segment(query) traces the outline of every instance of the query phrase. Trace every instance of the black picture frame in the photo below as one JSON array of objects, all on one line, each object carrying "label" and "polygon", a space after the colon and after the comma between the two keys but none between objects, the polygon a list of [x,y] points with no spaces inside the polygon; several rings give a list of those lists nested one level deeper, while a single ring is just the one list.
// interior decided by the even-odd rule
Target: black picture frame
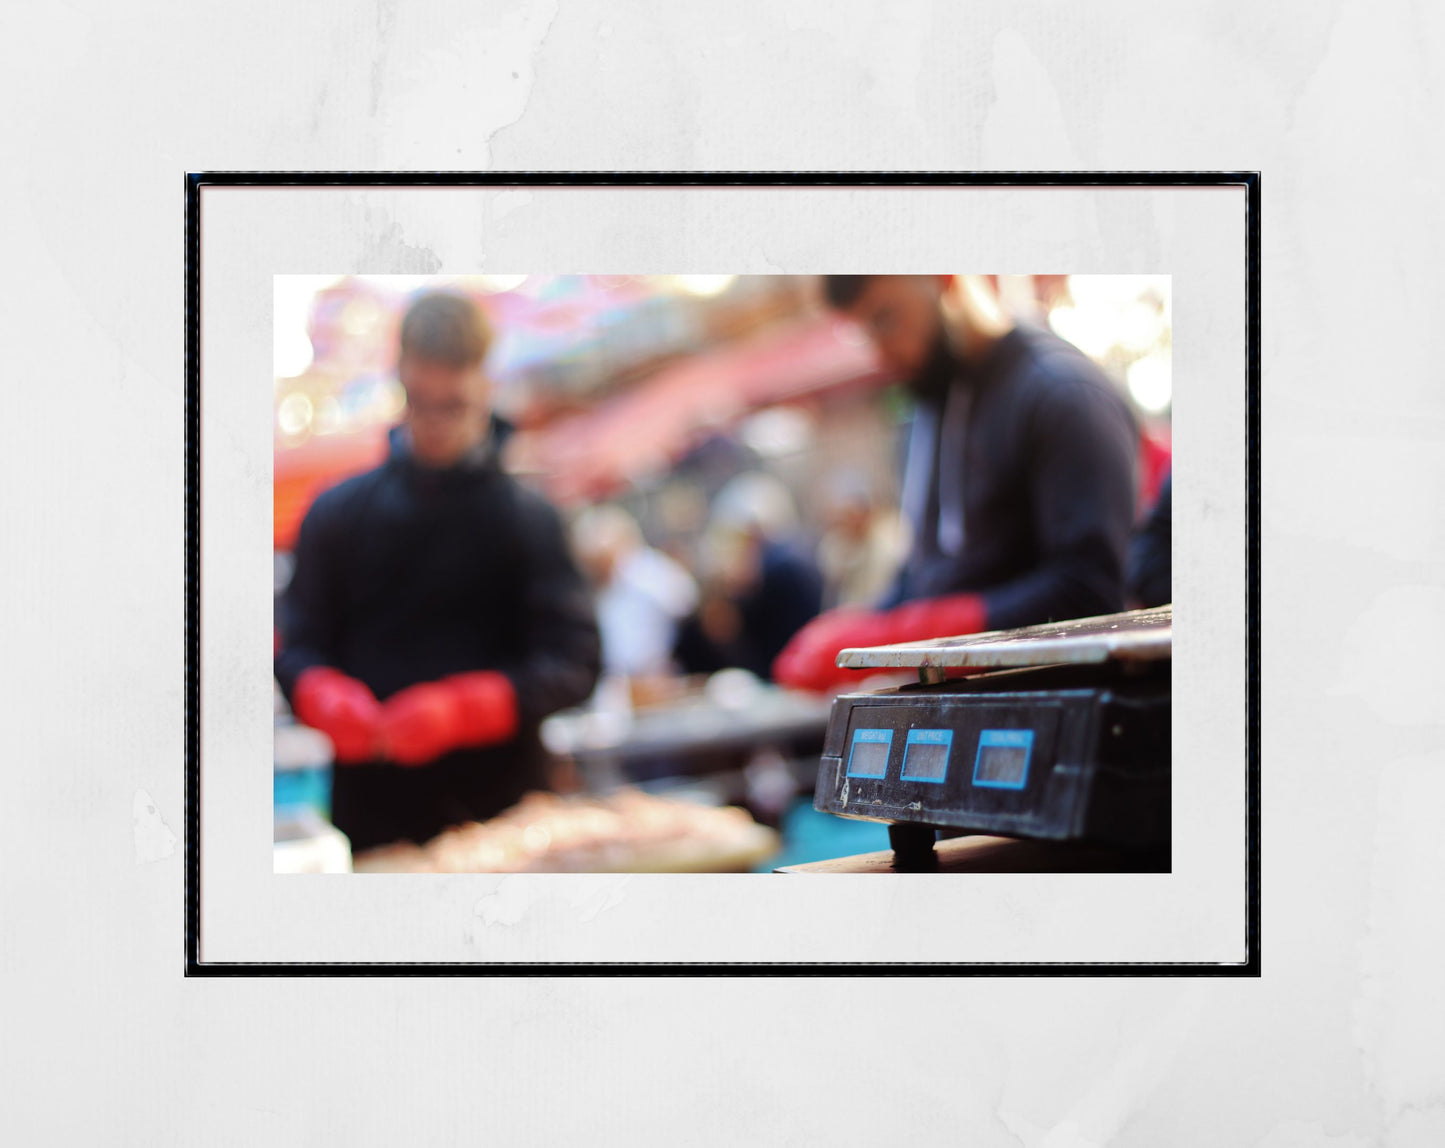
[{"label": "black picture frame", "polygon": [[[185,771],[184,975],[189,976],[699,976],[703,975],[896,976],[1261,976],[1260,599],[1261,173],[1256,171],[1210,172],[609,172],[217,172],[186,173],[185,179]],[[269,187],[276,187],[880,187],[1242,187],[1246,193],[1245,263],[1246,283],[1246,665],[1246,833],[1245,961],[1232,964],[1180,963],[779,962],[747,963],[718,962],[396,963],[236,963],[200,961],[200,558],[203,525],[200,519],[200,273],[201,191],[207,187]]]}]

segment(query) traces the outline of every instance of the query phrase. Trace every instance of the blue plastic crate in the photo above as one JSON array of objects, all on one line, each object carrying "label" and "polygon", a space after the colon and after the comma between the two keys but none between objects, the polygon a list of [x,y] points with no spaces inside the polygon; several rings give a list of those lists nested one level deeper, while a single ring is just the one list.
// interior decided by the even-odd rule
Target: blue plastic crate
[{"label": "blue plastic crate", "polygon": [[303,809],[312,809],[328,819],[330,815],[332,780],[331,766],[327,765],[297,770],[275,770],[274,775],[273,802],[277,816]]},{"label": "blue plastic crate", "polygon": [[306,810],[313,810],[326,819],[330,816],[332,788],[332,767],[330,742],[322,734],[298,723],[285,722],[276,726],[273,785],[273,801],[276,817],[281,818]]}]

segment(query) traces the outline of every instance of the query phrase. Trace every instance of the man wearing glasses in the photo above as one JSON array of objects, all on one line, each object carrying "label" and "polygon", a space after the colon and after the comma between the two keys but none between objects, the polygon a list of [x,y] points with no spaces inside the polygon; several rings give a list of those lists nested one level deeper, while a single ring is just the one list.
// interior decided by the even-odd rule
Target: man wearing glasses
[{"label": "man wearing glasses", "polygon": [[544,756],[537,732],[542,717],[589,697],[599,674],[600,646],[591,597],[568,549],[559,515],[544,499],[505,474],[497,458],[502,425],[491,413],[492,386],[483,368],[491,336],[480,310],[463,296],[437,292],[417,297],[402,320],[398,374],[407,399],[407,417],[391,433],[389,458],[382,465],[322,493],[300,527],[293,576],[283,601],[276,675],[298,719],[329,735],[336,754],[331,815],[357,852],[399,840],[425,841],[449,825],[491,817],[531,790],[545,787]]},{"label": "man wearing glasses", "polygon": [[1039,328],[1013,323],[982,276],[825,276],[827,302],[865,329],[885,367],[907,383],[917,403],[903,486],[903,510],[913,526],[913,548],[892,590],[873,609],[832,610],[802,628],[775,662],[773,675],[784,684],[821,691],[856,680],[857,673],[835,667],[839,649],[915,641],[1117,612],[1125,606],[1125,566],[1135,513],[1137,429],[1129,408],[1099,368],[1072,345]]}]

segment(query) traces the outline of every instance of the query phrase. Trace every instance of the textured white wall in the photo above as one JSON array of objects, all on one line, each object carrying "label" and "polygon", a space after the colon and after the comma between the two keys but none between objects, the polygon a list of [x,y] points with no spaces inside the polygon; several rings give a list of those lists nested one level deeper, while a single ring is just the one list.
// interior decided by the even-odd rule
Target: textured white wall
[{"label": "textured white wall", "polygon": [[[0,696],[6,700],[0,1109],[13,1142],[307,1144],[475,1141],[880,1143],[896,1128],[968,1145],[1434,1145],[1445,1141],[1445,1015],[1439,955],[1445,948],[1441,667],[1445,390],[1439,386],[1440,121],[1445,9],[1401,2],[1038,6],[1007,3],[492,4],[84,3],[0,13],[1,342],[7,358],[0,454],[5,552]],[[1261,981],[443,980],[181,980],[181,799],[181,172],[190,169],[432,169],[713,169],[1250,168],[1264,171],[1265,976]]]}]

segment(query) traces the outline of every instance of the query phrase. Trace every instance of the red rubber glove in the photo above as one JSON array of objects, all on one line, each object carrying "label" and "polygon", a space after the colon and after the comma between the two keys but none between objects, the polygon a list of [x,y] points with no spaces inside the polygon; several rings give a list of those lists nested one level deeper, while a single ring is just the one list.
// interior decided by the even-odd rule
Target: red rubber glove
[{"label": "red rubber glove", "polygon": [[490,745],[507,740],[517,732],[519,720],[515,690],[509,678],[496,671],[479,671],[419,684],[396,693],[382,707],[379,735],[382,752],[397,763],[410,766],[425,764],[458,747]]},{"label": "red rubber glove", "polygon": [[885,644],[891,639],[887,624],[887,613],[844,608],[827,612],[809,622],[790,640],[773,664],[773,677],[778,683],[796,688],[824,692],[831,686],[853,679],[855,672],[836,667],[836,656],[842,648]]},{"label": "red rubber glove", "polygon": [[373,757],[381,708],[369,687],[331,667],[317,666],[304,671],[298,678],[293,691],[293,706],[296,717],[305,724],[322,732],[331,740],[336,761],[342,765],[365,761]]},{"label": "red rubber glove", "polygon": [[986,609],[979,595],[964,594],[907,603],[888,611],[833,610],[813,620],[793,637],[773,665],[773,676],[780,684],[820,692],[856,681],[865,671],[839,668],[836,664],[837,654],[844,648],[885,645],[979,632],[987,627]]}]

